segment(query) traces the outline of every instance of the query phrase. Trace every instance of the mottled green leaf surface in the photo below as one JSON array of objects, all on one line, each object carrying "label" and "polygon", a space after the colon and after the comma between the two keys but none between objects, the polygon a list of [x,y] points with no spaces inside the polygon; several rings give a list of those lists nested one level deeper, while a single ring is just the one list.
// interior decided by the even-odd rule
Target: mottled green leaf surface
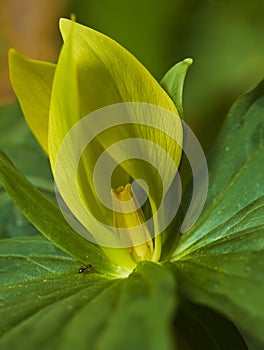
[{"label": "mottled green leaf surface", "polygon": [[[257,86],[257,87],[238,99],[231,109],[214,147],[209,159],[209,189],[206,204],[203,213],[196,224],[187,234],[183,236],[177,250],[177,256],[186,255],[187,253],[227,235],[227,229],[231,230],[234,225],[237,225],[244,219],[251,223],[251,226],[255,228],[263,223],[263,219],[258,211],[261,209],[261,202],[264,195],[264,185],[263,181],[264,159],[264,81]],[[238,225],[236,230],[240,232],[242,228]],[[254,216],[254,220],[249,220],[249,216]],[[248,224],[242,227],[249,229]]]},{"label": "mottled green leaf surface", "polygon": [[213,308],[220,310],[226,314],[245,331],[251,334],[264,343],[263,325],[264,321],[264,242],[263,238],[264,230],[264,189],[263,180],[264,148],[264,84],[262,81],[256,88],[240,98],[234,105],[229,114],[211,155],[209,166],[210,185],[206,206],[202,215],[195,226],[186,234],[182,236],[174,256],[175,261],[174,265],[181,282],[182,292],[193,301],[205,304]]},{"label": "mottled green leaf surface", "polygon": [[5,274],[13,274],[13,278],[7,279],[0,288],[1,298],[1,310],[0,327],[2,336],[0,340],[0,349],[18,348],[22,350],[49,349],[59,349],[63,350],[72,349],[148,349],[166,350],[171,348],[169,325],[176,306],[175,297],[175,282],[171,273],[167,268],[151,263],[142,263],[137,268],[128,278],[120,279],[115,279],[96,273],[96,266],[91,268],[90,272],[78,273],[78,263],[55,248],[51,243],[40,237],[9,239],[9,243],[5,242],[0,254],[1,271]]},{"label": "mottled green leaf surface", "polygon": [[99,340],[99,349],[148,349],[159,350],[172,349],[173,345],[170,332],[170,326],[178,301],[176,295],[176,282],[172,274],[167,268],[148,262],[140,262],[136,269],[127,279],[123,281],[123,287],[113,315],[110,320],[109,327],[104,334],[103,338]]},{"label": "mottled green leaf surface", "polygon": [[73,273],[77,269],[80,264],[64,253],[53,244],[42,236],[40,235],[33,237],[26,237],[7,239],[2,239],[0,247],[0,259],[1,281],[1,285],[9,285],[13,283],[20,283],[32,279],[36,277],[40,278],[43,276],[51,275],[55,273],[63,273],[72,270]]}]

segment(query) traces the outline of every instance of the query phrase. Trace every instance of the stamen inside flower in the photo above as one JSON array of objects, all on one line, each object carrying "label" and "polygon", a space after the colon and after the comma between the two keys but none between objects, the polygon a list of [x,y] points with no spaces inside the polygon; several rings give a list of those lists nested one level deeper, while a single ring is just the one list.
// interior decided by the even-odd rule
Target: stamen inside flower
[{"label": "stamen inside flower", "polygon": [[[131,183],[125,186],[121,186],[117,189],[112,191],[112,195],[114,211],[114,225],[117,230],[117,234],[120,234],[120,228],[130,228],[131,234],[129,234],[129,239],[131,244],[131,248],[128,248],[130,251],[131,258],[137,263],[143,260],[153,260],[154,254],[154,242],[148,229],[146,224],[144,224],[146,221],[144,214],[138,203],[135,195],[132,189]],[[145,243],[136,246],[135,239],[133,236],[133,227],[137,227],[137,232],[140,226],[141,233]]]}]

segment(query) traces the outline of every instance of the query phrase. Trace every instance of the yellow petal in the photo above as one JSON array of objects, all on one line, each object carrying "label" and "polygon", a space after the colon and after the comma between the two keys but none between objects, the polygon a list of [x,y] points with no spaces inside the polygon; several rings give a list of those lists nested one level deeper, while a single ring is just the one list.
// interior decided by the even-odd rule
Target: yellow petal
[{"label": "yellow petal", "polygon": [[122,102],[143,102],[157,105],[176,113],[176,108],[172,101],[148,71],[133,55],[112,39],[92,29],[66,19],[60,19],[60,28],[64,39],[67,40],[73,25],[75,30],[72,30],[73,40],[73,53],[77,66],[79,83],[80,103],[80,114],[82,116],[100,108],[109,105]]},{"label": "yellow petal", "polygon": [[43,149],[48,153],[48,125],[50,101],[52,84],[56,65],[51,63],[27,59],[12,49],[11,49],[9,53],[10,79],[14,90],[20,103],[25,118],[30,128]]},{"label": "yellow petal", "polygon": [[[51,103],[49,129],[49,151],[53,171],[55,168],[58,152],[69,130],[86,115],[102,107],[124,102],[140,102],[162,107],[165,111],[174,113],[172,118],[166,118],[166,114],[155,112],[152,120],[152,109],[145,113],[140,113],[139,125],[131,125],[127,124],[107,129],[104,134],[95,138],[84,153],[80,162],[78,172],[79,193],[74,190],[76,181],[73,149],[77,144],[68,144],[67,151],[60,162],[58,186],[64,191],[66,203],[85,228],[94,227],[89,216],[82,208],[82,204],[78,198],[79,194],[86,205],[100,222],[106,216],[104,223],[109,224],[109,211],[101,205],[93,187],[93,169],[101,153],[120,138],[135,139],[144,139],[158,144],[159,148],[147,147],[139,145],[142,151],[148,154],[155,153],[156,164],[160,163],[169,174],[166,187],[167,190],[176,172],[167,167],[168,163],[163,154],[167,152],[175,164],[179,164],[181,153],[182,128],[175,106],[169,97],[146,69],[128,52],[113,40],[95,31],[68,20],[61,20],[61,29],[65,40],[55,74]],[[150,187],[153,199],[151,203],[153,210],[157,207],[158,197],[155,193],[158,181],[154,179],[155,170],[143,162],[139,168],[133,161],[126,161],[122,166],[125,171],[117,177],[123,181],[115,186],[126,184],[128,175],[133,178],[143,178],[147,174],[151,182]],[[103,242],[104,234],[108,233],[97,224],[97,232],[100,242]],[[178,144],[168,135],[166,135],[167,130],[173,130],[177,137]],[[90,132],[89,123],[81,130],[80,138],[85,134]],[[100,174],[104,178],[104,171]],[[148,125],[150,119],[152,124]]]}]

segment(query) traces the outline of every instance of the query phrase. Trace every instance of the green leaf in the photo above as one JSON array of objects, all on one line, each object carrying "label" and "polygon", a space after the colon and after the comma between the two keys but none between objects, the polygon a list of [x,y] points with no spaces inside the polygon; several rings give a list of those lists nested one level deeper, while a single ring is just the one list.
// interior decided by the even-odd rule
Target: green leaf
[{"label": "green leaf", "polygon": [[[212,152],[209,161],[209,177],[210,181],[207,199],[204,210],[197,223],[187,234],[183,235],[177,249],[177,256],[186,255],[187,253],[223,237],[226,229],[231,229],[230,223],[237,224],[250,213],[256,218],[251,224],[255,227],[264,222],[261,216],[257,222],[258,215],[251,212],[254,207],[259,208],[259,201],[264,196],[263,177],[263,172],[261,166],[264,160],[264,120],[263,116],[264,102],[264,81],[257,86],[257,87],[238,99],[230,111]],[[236,231],[240,232],[243,228],[238,226]]]},{"label": "green leaf", "polygon": [[[0,349],[6,349],[13,344],[14,348],[31,349],[42,341],[40,348],[45,349],[58,341],[57,330],[68,326],[67,318],[74,320],[76,316],[89,301],[100,294],[105,288],[112,284],[113,280],[98,274],[95,267],[88,273],[78,274],[80,264],[54,247],[52,243],[41,237],[2,240],[3,248],[0,253],[1,271],[5,275],[9,277],[1,287],[1,315],[0,326],[1,332],[4,336],[0,340]],[[95,318],[94,314],[84,312],[83,316],[93,324]],[[30,328],[30,338],[24,330]],[[83,332],[82,337],[87,337]],[[76,332],[76,338],[80,333]],[[53,334],[53,340],[49,335]]]},{"label": "green leaf", "polygon": [[113,266],[98,245],[91,243],[84,239],[71,229],[65,220],[59,208],[49,200],[24,177],[18,171],[4,154],[0,150],[0,181],[14,202],[28,219],[45,236],[64,251],[83,263],[87,263],[92,260],[95,264],[99,264],[98,271],[113,272]]},{"label": "green leaf", "polygon": [[115,350],[120,349],[146,349],[159,350],[172,349],[172,340],[170,337],[170,322],[176,307],[177,302],[175,290],[175,281],[170,271],[166,268],[150,262],[140,262],[136,269],[127,279],[123,281],[123,286],[113,314],[110,320],[108,327],[98,342],[99,344],[98,349],[111,349]]},{"label": "green leaf", "polygon": [[183,90],[187,72],[190,66],[193,62],[191,58],[188,58],[174,65],[165,75],[161,81],[161,85],[168,94],[172,99],[175,104],[181,118],[183,119],[184,118],[183,107]]},{"label": "green leaf", "polygon": [[23,350],[39,349],[64,350],[73,348],[77,350],[90,349],[104,349],[111,350],[140,348],[158,350],[171,349],[169,329],[169,324],[175,304],[175,284],[173,276],[167,268],[151,263],[143,263],[126,279],[111,279],[106,276],[97,274],[92,266],[90,272],[78,273],[78,263],[58,250],[48,241],[40,237],[33,238],[13,239],[5,240],[3,249],[0,253],[1,270],[6,274],[14,274],[14,278],[0,287],[2,316],[0,320],[1,337],[0,342],[1,350],[16,348]]},{"label": "green leaf", "polygon": [[217,141],[212,153],[209,168],[210,183],[208,197],[205,209],[197,223],[188,233],[182,236],[174,255],[176,269],[178,278],[182,281],[181,285],[184,293],[193,301],[205,304],[226,314],[243,330],[255,337],[264,344],[263,324],[264,320],[264,305],[263,301],[264,287],[264,194],[263,180],[264,148],[264,81],[254,89],[245,95],[239,98],[232,108]]},{"label": "green leaf", "polygon": [[176,275],[179,282],[181,292],[185,297],[194,302],[208,306],[228,316],[243,332],[250,334],[264,344],[263,333],[263,316],[264,312],[263,299],[264,288],[263,277],[263,250],[257,254],[253,252],[232,254],[224,253],[217,255],[212,255],[210,260],[210,252],[207,257],[205,253],[198,252],[196,256],[191,256],[183,261],[174,262]]},{"label": "green leaf", "polygon": [[27,282],[31,279],[38,278],[56,273],[63,273],[68,271],[77,272],[81,265],[68,255],[67,255],[48,240],[40,235],[39,236],[4,239],[1,240],[0,251],[0,259],[1,281],[1,286],[17,283]]}]

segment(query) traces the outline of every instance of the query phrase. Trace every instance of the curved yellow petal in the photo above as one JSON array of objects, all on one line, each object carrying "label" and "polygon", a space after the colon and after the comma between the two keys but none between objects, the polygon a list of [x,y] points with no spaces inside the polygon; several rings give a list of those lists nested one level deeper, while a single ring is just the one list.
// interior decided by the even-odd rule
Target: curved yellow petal
[{"label": "curved yellow petal", "polygon": [[177,113],[175,105],[166,93],[143,65],[129,52],[115,41],[101,33],[67,19],[60,19],[60,28],[65,41],[73,26],[74,30],[72,31],[73,39],[73,51],[74,59],[77,65],[79,83],[80,103],[80,113],[82,116],[100,108],[109,105],[122,102],[143,102],[157,105],[173,112]]},{"label": "curved yellow petal", "polygon": [[51,63],[27,59],[13,49],[10,49],[9,54],[10,80],[20,104],[27,123],[38,141],[44,150],[48,153],[48,125],[50,101],[53,79],[56,65]]},{"label": "curved yellow petal", "polygon": [[[175,174],[175,168],[170,168],[167,161],[164,157],[164,153],[168,154],[176,166],[179,164],[181,153],[182,130],[180,120],[173,102],[152,76],[136,58],[114,41],[100,33],[71,21],[63,19],[60,23],[65,42],[58,63],[54,79],[51,102],[49,126],[49,153],[53,171],[59,172],[59,177],[55,176],[59,189],[63,189],[65,202],[84,227],[88,227],[92,221],[83,209],[78,197],[81,196],[82,200],[97,219],[105,224],[112,224],[109,215],[109,210],[102,205],[97,197],[93,182],[93,171],[99,157],[106,149],[116,143],[120,139],[143,139],[158,144],[158,149],[139,144],[140,154],[149,154],[147,159],[151,159],[151,153],[155,152],[154,158],[169,174],[165,188],[168,189]],[[138,125],[134,123],[115,126],[110,125],[106,131],[99,135],[93,132],[94,125],[90,125],[88,121],[80,131],[80,136],[68,143],[57,168],[57,157],[61,146],[67,137],[69,130],[75,129],[76,123],[92,112],[106,106],[110,106],[125,102],[138,102],[149,105],[162,107],[168,113],[174,114],[171,118],[166,118],[166,113],[155,112],[153,117],[152,108],[146,112],[138,111]],[[157,187],[161,187],[155,176],[157,171],[143,161],[139,167],[133,160],[128,160],[122,163],[123,171],[119,171],[116,187],[128,183],[131,178],[144,178],[147,173],[151,192],[150,201],[154,212],[158,204],[160,192]],[[80,146],[79,141],[88,132],[96,136],[89,145],[83,154],[80,163],[75,163],[74,149]],[[78,164],[78,177],[79,193],[73,190],[76,182],[76,168]],[[165,133],[169,130],[173,130],[178,143],[170,136]],[[98,226],[98,238],[108,231]],[[102,182],[106,181],[104,171],[101,172]],[[117,157],[122,155],[122,148],[120,153]]]}]

